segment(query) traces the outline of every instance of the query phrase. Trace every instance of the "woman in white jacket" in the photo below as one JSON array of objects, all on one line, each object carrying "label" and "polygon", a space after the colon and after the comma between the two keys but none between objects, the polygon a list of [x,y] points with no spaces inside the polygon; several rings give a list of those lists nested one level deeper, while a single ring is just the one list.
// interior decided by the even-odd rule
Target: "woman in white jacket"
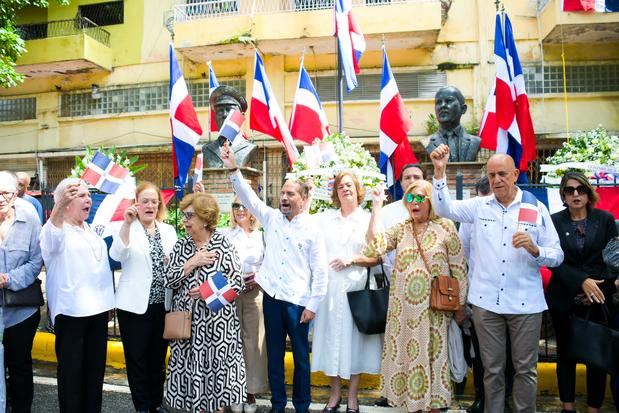
[{"label": "woman in white jacket", "polygon": [[136,202],[125,211],[124,220],[119,232],[115,234],[109,256],[122,264],[122,273],[116,292],[116,305],[119,324],[126,362],[128,379],[134,405],[138,412],[159,412],[163,401],[163,389],[165,378],[165,360],[168,343],[163,338],[164,323],[168,293],[163,286],[164,269],[167,263],[168,256],[177,240],[175,229],[171,226],[162,222],[165,217],[165,208],[159,188],[149,182],[143,182],[136,188]]}]

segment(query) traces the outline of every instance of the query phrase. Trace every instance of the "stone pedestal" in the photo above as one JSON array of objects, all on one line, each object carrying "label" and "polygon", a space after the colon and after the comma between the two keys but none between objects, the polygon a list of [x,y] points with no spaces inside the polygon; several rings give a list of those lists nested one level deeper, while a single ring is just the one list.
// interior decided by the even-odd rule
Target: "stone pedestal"
[{"label": "stone pedestal", "polygon": [[[453,198],[454,199],[466,199],[475,196],[474,184],[485,174],[485,162],[451,162],[447,164],[447,171],[446,171],[448,187]],[[460,181],[460,185],[462,185],[462,197],[458,196],[457,192],[459,187],[457,181]],[[461,182],[460,180],[459,176],[461,176]]]},{"label": "stone pedestal", "polygon": [[[215,197],[219,205],[221,212],[230,212],[232,202],[234,194],[230,180],[230,174],[226,168],[203,168],[203,183],[205,187],[205,191]],[[259,170],[248,167],[241,167],[240,169],[244,177],[250,184],[253,189],[257,192],[258,186],[263,173]]]}]

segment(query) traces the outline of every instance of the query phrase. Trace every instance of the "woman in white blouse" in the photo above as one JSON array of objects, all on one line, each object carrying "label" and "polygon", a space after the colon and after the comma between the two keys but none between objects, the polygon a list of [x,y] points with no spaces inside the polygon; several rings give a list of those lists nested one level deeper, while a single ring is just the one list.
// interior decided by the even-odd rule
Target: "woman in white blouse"
[{"label": "woman in white blouse", "polygon": [[376,374],[380,373],[382,343],[380,335],[367,335],[360,333],[353,321],[346,292],[364,289],[368,268],[378,264],[378,259],[364,257],[361,252],[364,246],[366,229],[371,215],[359,206],[364,198],[364,190],[357,178],[352,172],[344,171],[336,176],[332,195],[333,205],[339,209],[326,211],[317,216],[316,222],[324,233],[329,263],[329,267],[327,295],[321,303],[315,318],[312,345],[312,371],[323,371],[330,379],[330,398],[323,410],[324,413],[333,413],[338,410],[341,399],[341,378],[350,380],[347,398],[347,413],[359,413],[357,393],[361,373]]},{"label": "woman in white blouse", "polygon": [[110,257],[122,263],[122,272],[116,292],[116,303],[118,319],[127,367],[127,374],[134,406],[137,412],[158,412],[162,409],[163,393],[165,378],[165,359],[169,342],[163,339],[164,321],[166,312],[165,299],[172,296],[163,286],[165,268],[169,256],[177,240],[175,228],[163,222],[166,211],[159,188],[152,183],[144,181],[139,184],[135,191],[136,202],[125,210],[124,221],[119,232],[115,234],[110,250]]},{"label": "woman in white blouse", "polygon": [[59,411],[66,413],[101,412],[102,390],[106,357],[108,312],[114,308],[113,279],[109,264],[106,243],[86,223],[92,204],[89,191],[85,183],[75,178],[67,178],[59,183],[54,193],[55,204],[50,218],[43,227],[41,233],[41,250],[46,269],[46,292],[51,318],[56,334],[55,345],[57,364]]}]

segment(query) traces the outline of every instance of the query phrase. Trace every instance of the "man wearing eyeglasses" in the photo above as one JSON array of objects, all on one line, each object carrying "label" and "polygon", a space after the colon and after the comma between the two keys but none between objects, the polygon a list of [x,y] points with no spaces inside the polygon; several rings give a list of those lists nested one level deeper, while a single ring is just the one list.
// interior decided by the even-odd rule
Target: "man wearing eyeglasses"
[{"label": "man wearing eyeglasses", "polygon": [[542,314],[547,308],[539,272],[541,266],[557,267],[564,259],[558,236],[547,209],[541,202],[537,201],[537,214],[542,216],[533,223],[518,222],[523,192],[516,185],[519,172],[510,156],[503,154],[495,154],[487,161],[487,174],[492,192],[489,196],[457,201],[451,200],[446,181],[446,168],[449,158],[449,147],[443,144],[438,146],[430,155],[434,166],[433,191],[433,205],[438,215],[460,222],[472,224],[471,243],[475,246],[470,252],[471,275],[468,300],[473,306],[473,320],[478,335],[481,357],[484,367],[485,413],[494,413],[504,411],[506,348],[507,333],[512,341],[511,354],[515,372],[513,390],[514,410],[519,413],[536,411],[537,374],[537,360]]},{"label": "man wearing eyeglasses", "polygon": [[271,413],[283,413],[287,402],[284,374],[284,363],[286,336],[290,338],[294,361],[293,395],[292,401],[297,413],[307,413],[311,401],[310,380],[309,345],[308,339],[309,325],[326,293],[328,268],[324,237],[306,211],[306,205],[310,190],[305,183],[295,180],[286,181],[280,191],[280,209],[271,208],[261,201],[249,185],[245,182],[227,141],[221,149],[221,158],[225,167],[229,170],[233,188],[241,202],[264,225],[265,250],[263,262],[255,279],[263,291],[263,308],[268,359],[268,374],[271,391]]}]

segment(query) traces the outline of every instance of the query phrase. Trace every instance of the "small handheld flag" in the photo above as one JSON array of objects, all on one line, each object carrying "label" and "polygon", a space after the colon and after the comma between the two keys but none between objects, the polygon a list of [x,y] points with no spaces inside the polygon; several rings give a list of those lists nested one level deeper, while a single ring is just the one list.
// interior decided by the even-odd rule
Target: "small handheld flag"
[{"label": "small handheld flag", "polygon": [[538,201],[536,197],[530,192],[522,190],[522,197],[518,217],[518,223],[538,224],[540,220],[541,216],[539,212]]},{"label": "small handheld flag", "polygon": [[196,155],[196,158],[194,168],[194,173],[193,180],[194,184],[198,182],[201,182],[203,178],[203,153],[201,152]]},{"label": "small handheld flag", "polygon": [[227,117],[222,125],[218,135],[225,137],[230,143],[232,147],[239,144],[243,138],[242,133],[241,127],[245,120],[245,116],[242,112],[233,109],[229,113]]},{"label": "small handheld flag", "polygon": [[[220,85],[217,78],[211,63],[211,61],[208,61],[207,64],[209,68],[209,101],[212,94],[215,89]],[[210,132],[217,132],[217,124],[215,118],[215,113],[214,108],[209,106],[209,116]]]},{"label": "small handheld flag", "polygon": [[205,300],[207,305],[212,312],[217,312],[234,301],[238,295],[236,291],[232,288],[227,280],[219,270],[215,275],[208,278],[199,288],[201,297]]},{"label": "small handheld flag", "polygon": [[81,179],[103,192],[109,193],[111,194],[116,193],[129,174],[129,170],[117,165],[101,152],[97,151],[94,155],[87,167],[82,174]]}]

